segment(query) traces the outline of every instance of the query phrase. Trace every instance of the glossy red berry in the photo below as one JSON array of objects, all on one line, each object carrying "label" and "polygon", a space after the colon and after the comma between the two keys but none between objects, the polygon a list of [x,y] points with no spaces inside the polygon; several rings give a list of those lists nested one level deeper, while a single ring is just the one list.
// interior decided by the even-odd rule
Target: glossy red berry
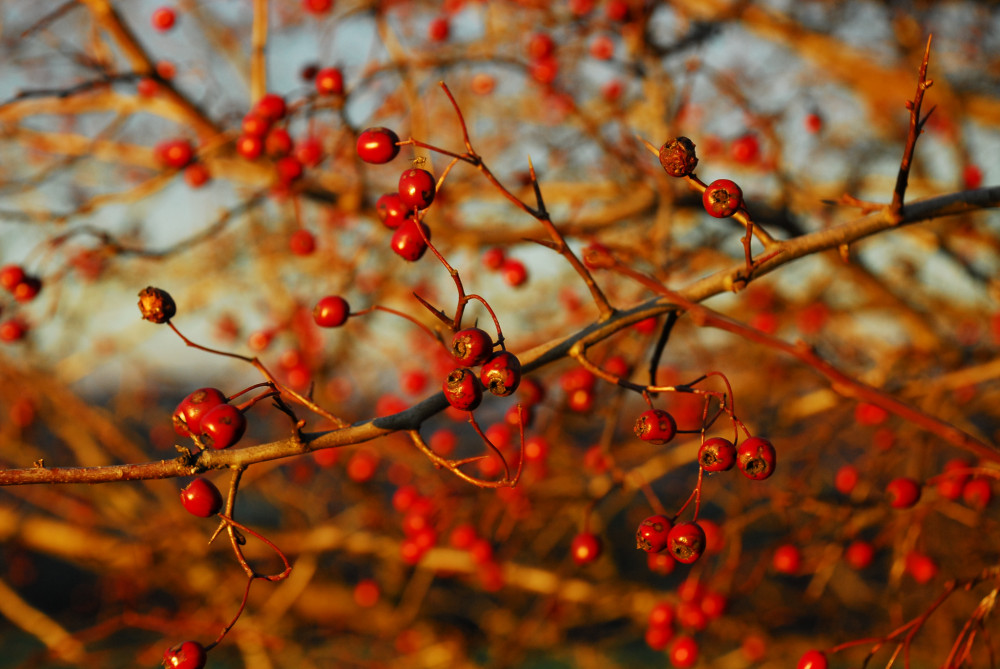
[{"label": "glossy red berry", "polygon": [[719,437],[714,437],[705,440],[699,449],[698,462],[706,472],[718,472],[730,470],[736,464],[736,447],[727,439]]},{"label": "glossy red berry", "polygon": [[256,160],[263,153],[264,147],[264,143],[260,136],[255,135],[243,134],[237,138],[235,147],[238,154],[246,160]]},{"label": "glossy red berry", "polygon": [[395,132],[385,127],[375,127],[364,130],[358,137],[356,148],[357,154],[363,161],[373,164],[384,164],[395,158],[399,152],[399,139]]},{"label": "glossy red berry", "polygon": [[294,143],[288,131],[283,128],[273,128],[266,134],[264,147],[267,155],[273,158],[278,158],[289,155],[294,147]]},{"label": "glossy red berry", "polygon": [[861,540],[855,540],[845,549],[844,558],[848,565],[857,570],[864,569],[871,565],[875,557],[875,549],[871,543]]},{"label": "glossy red berry", "polygon": [[581,532],[574,537],[571,543],[570,551],[573,561],[578,565],[584,565],[592,562],[596,560],[600,557],[602,550],[602,542],[598,536],[589,532]]},{"label": "glossy red berry", "polygon": [[916,551],[912,551],[905,556],[904,563],[906,572],[910,574],[912,578],[920,584],[925,584],[932,580],[938,573],[939,567],[936,561],[931,557]]},{"label": "glossy red berry", "polygon": [[391,229],[395,229],[399,227],[414,210],[405,206],[398,192],[382,194],[376,202],[376,211],[380,219],[385,226]]},{"label": "glossy red berry", "polygon": [[200,643],[193,641],[186,641],[168,649],[164,654],[162,662],[163,666],[169,669],[203,669],[207,660],[207,654],[204,648]]},{"label": "glossy red berry", "polygon": [[482,365],[480,376],[483,384],[492,394],[503,397],[511,395],[517,388],[520,382],[521,374],[521,367],[520,362],[516,356],[506,351],[498,351],[487,362]]},{"label": "glossy red berry", "polygon": [[677,425],[672,415],[665,411],[657,409],[651,409],[641,413],[634,425],[634,432],[636,436],[643,440],[656,445],[663,445],[672,440],[677,431]]},{"label": "glossy red berry", "polygon": [[301,256],[307,256],[312,254],[316,248],[316,241],[315,237],[309,230],[303,229],[299,229],[292,234],[289,240],[289,248],[293,254]]},{"label": "glossy red berry", "polygon": [[643,520],[637,529],[636,538],[637,548],[650,553],[658,553],[664,550],[668,544],[668,537],[673,525],[670,519],[662,515],[653,515]]},{"label": "glossy red berry", "polygon": [[673,627],[676,616],[673,605],[667,601],[661,601],[654,605],[650,612],[647,623],[649,627]]},{"label": "glossy red berry", "polygon": [[783,544],[776,549],[772,556],[772,565],[777,572],[788,575],[795,575],[799,573],[802,563],[802,554],[800,549],[794,544]]},{"label": "glossy red berry", "polygon": [[27,275],[13,289],[12,294],[15,300],[22,303],[30,302],[36,297],[41,290],[42,286],[42,281],[38,277]]},{"label": "glossy red berry", "polygon": [[218,513],[222,506],[223,501],[220,492],[212,482],[199,476],[189,483],[180,493],[182,503],[186,510],[192,514],[201,517],[209,517]]},{"label": "glossy red berry", "polygon": [[453,337],[451,345],[452,356],[457,363],[466,366],[478,366],[487,361],[492,356],[493,344],[491,336],[484,330],[474,327],[458,331]]},{"label": "glossy red berry", "polygon": [[304,171],[302,163],[296,158],[292,156],[283,156],[276,161],[275,166],[279,183],[287,186],[302,177]]},{"label": "glossy red berry", "polygon": [[26,274],[22,267],[18,265],[11,264],[0,267],[0,286],[12,294],[16,286],[24,280]]},{"label": "glossy red berry", "polygon": [[287,110],[287,106],[283,97],[274,93],[267,93],[261,97],[253,107],[253,112],[273,122],[282,119],[286,114]]},{"label": "glossy red berry", "polygon": [[526,267],[521,261],[513,258],[506,258],[500,270],[502,278],[507,285],[514,287],[518,287],[522,285],[526,282],[528,276]]},{"label": "glossy red berry", "polygon": [[259,137],[265,136],[271,128],[271,120],[257,113],[249,112],[244,117],[241,124],[241,129],[243,134]]},{"label": "glossy red berry", "polygon": [[18,318],[13,318],[0,323],[0,341],[9,343],[19,341],[24,338],[29,328],[25,322]]},{"label": "glossy red berry", "polygon": [[690,564],[698,560],[704,552],[706,544],[705,534],[701,527],[695,522],[684,522],[676,525],[670,530],[667,540],[667,546],[670,552],[677,561],[686,564]]},{"label": "glossy red berry", "polygon": [[343,75],[340,69],[335,67],[327,67],[318,71],[315,78],[315,84],[317,91],[320,95],[339,95],[343,93]]},{"label": "glossy red berry", "polygon": [[294,155],[305,167],[317,167],[322,161],[324,156],[323,147],[321,141],[314,137],[308,136],[295,143]]},{"label": "glossy red berry", "polygon": [[436,190],[436,185],[433,175],[428,171],[421,168],[412,168],[403,172],[399,179],[399,195],[404,205],[413,209],[425,209],[433,202]]},{"label": "glossy red berry", "polygon": [[172,414],[173,427],[180,436],[189,436],[201,433],[201,420],[206,413],[217,406],[227,402],[226,396],[219,390],[215,388],[202,388],[193,392],[180,402]]},{"label": "glossy red berry", "polygon": [[920,485],[912,479],[904,477],[900,477],[890,481],[886,489],[890,505],[894,508],[901,509],[910,508],[914,506],[920,498],[921,490]]},{"label": "glossy red berry", "polygon": [[795,669],[827,669],[828,665],[828,661],[826,656],[823,652],[816,650],[810,650],[802,655]]},{"label": "glossy red berry", "polygon": [[345,323],[350,314],[350,310],[348,302],[342,297],[337,295],[330,295],[322,298],[318,301],[313,310],[313,318],[317,325],[326,328],[339,327]]},{"label": "glossy red berry", "polygon": [[672,666],[678,669],[689,669],[697,664],[699,653],[699,648],[697,643],[693,637],[689,636],[681,636],[676,639],[671,646],[669,653],[669,658]]},{"label": "glossy red berry", "polygon": [[151,21],[153,28],[161,32],[170,30],[175,25],[176,19],[175,11],[169,7],[162,7],[155,10],[151,16]]},{"label": "glossy red berry", "polygon": [[672,626],[647,626],[644,637],[647,645],[653,650],[658,651],[665,649],[676,633]]},{"label": "glossy red berry", "polygon": [[203,163],[199,162],[195,162],[184,168],[183,177],[185,181],[191,188],[196,189],[200,188],[211,180],[211,174],[207,166]]},{"label": "glossy red berry", "polygon": [[482,387],[478,378],[472,370],[462,366],[452,371],[443,383],[443,391],[447,400],[451,406],[463,411],[471,411],[478,407],[481,402],[483,395]]},{"label": "glossy red berry", "polygon": [[776,452],[770,441],[761,437],[750,437],[739,444],[737,451],[737,464],[740,470],[744,475],[753,480],[764,480],[773,474],[776,464]]},{"label": "glossy red berry", "polygon": [[734,182],[727,179],[719,179],[709,184],[703,194],[703,204],[706,211],[712,216],[718,218],[725,218],[733,215],[743,206],[743,198],[741,188]]},{"label": "glossy red berry", "polygon": [[201,429],[200,439],[205,446],[221,450],[229,447],[235,444],[242,438],[247,426],[246,418],[240,410],[229,404],[220,404],[203,415],[200,425]]},{"label": "glossy red berry", "polygon": [[675,177],[684,177],[693,174],[698,162],[694,143],[688,137],[679,137],[664,144],[659,151],[659,162],[668,175]]},{"label": "glossy red berry", "polygon": [[419,260],[427,250],[427,243],[424,238],[430,239],[430,229],[422,222],[418,222],[412,218],[408,218],[397,228],[391,240],[390,246],[395,253],[404,259],[411,262]]},{"label": "glossy red berry", "polygon": [[167,168],[176,169],[181,169],[190,163],[194,156],[194,150],[190,142],[184,139],[176,139],[163,142],[157,145],[154,152],[161,165]]}]

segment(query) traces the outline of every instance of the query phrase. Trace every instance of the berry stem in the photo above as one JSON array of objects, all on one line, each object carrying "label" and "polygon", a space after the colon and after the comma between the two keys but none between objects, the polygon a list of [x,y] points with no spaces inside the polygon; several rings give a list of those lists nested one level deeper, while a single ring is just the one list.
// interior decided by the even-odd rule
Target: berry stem
[{"label": "berry stem", "polygon": [[908,102],[907,106],[910,111],[910,118],[908,134],[901,161],[894,190],[893,199],[889,208],[890,216],[897,222],[901,223],[903,219],[904,198],[908,183],[908,179],[917,140],[922,131],[923,127],[933,110],[921,120],[920,111],[924,94],[932,85],[933,81],[926,78],[929,61],[932,35],[929,35],[927,41],[923,58],[919,69],[918,82],[913,100]]}]

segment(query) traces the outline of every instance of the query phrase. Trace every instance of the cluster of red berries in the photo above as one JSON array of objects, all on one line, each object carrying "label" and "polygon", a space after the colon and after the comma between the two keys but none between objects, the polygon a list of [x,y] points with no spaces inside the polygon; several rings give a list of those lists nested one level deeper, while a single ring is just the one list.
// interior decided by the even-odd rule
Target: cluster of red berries
[{"label": "cluster of red berries", "polygon": [[504,250],[499,247],[492,247],[483,253],[481,259],[482,266],[490,271],[499,273],[503,281],[508,285],[515,288],[524,285],[528,278],[527,268],[520,260],[507,256]]},{"label": "cluster of red berries", "polygon": [[[453,337],[451,347],[452,358],[459,366],[453,369],[446,378],[442,387],[445,396],[450,405],[462,411],[474,411],[482,401],[484,388],[496,396],[507,397],[517,389],[521,379],[521,364],[516,356],[504,350],[494,352],[494,343],[490,335],[480,328],[473,327],[458,331]],[[480,370],[478,376],[472,368],[478,366]]]},{"label": "cluster of red berries", "polygon": [[183,399],[173,413],[172,418],[175,431],[180,436],[197,437],[203,446],[218,449],[225,449],[234,445],[242,438],[247,426],[247,421],[242,411],[229,403],[227,397],[217,388],[202,388],[193,392]]},{"label": "cluster of red berries", "polygon": [[[681,669],[697,665],[699,646],[691,634],[705,629],[710,622],[720,617],[726,610],[728,602],[724,594],[706,589],[702,583],[696,580],[688,579],[678,587],[679,602],[675,605],[668,601],[661,601],[654,605],[648,614],[645,638],[647,645],[654,650],[663,650],[669,647],[668,656],[672,666]],[[677,636],[677,626],[685,630],[684,634]]]},{"label": "cluster of red berries", "polygon": [[[12,296],[16,302],[21,303],[31,302],[40,293],[42,286],[42,280],[38,277],[27,273],[20,265],[10,264],[0,267],[0,287]],[[28,331],[28,324],[22,319],[16,316],[0,323],[0,341],[7,342],[13,342],[21,340]],[[0,312],[4,311],[0,306]]]},{"label": "cluster of red berries", "polygon": [[296,144],[286,129],[279,125],[287,113],[287,105],[283,97],[273,93],[268,93],[261,97],[248,113],[244,117],[241,124],[242,134],[237,138],[235,146],[237,153],[246,160],[254,161],[265,154],[274,161],[278,182],[282,186],[287,187],[302,177],[306,165],[315,166],[322,158],[321,146],[315,140],[307,141],[304,146],[297,149]]}]

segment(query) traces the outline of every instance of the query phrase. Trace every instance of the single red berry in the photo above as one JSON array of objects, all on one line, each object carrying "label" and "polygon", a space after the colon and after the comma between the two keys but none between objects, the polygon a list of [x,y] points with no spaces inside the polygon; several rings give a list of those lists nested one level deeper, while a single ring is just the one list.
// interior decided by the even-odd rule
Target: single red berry
[{"label": "single red berry", "polygon": [[532,77],[541,84],[547,85],[553,83],[558,75],[559,69],[559,63],[556,58],[550,56],[533,61],[530,65],[529,70]]},{"label": "single red berry", "polygon": [[503,265],[506,258],[504,250],[499,247],[493,247],[483,252],[481,259],[481,261],[484,267],[489,270],[494,271],[500,270]]},{"label": "single red berry", "polygon": [[698,462],[705,471],[710,472],[729,471],[736,464],[736,447],[727,438],[715,437],[706,440],[700,447],[698,455]]},{"label": "single red berry", "polygon": [[443,42],[447,40],[450,35],[450,23],[447,17],[435,17],[430,23],[428,27],[428,37],[430,41],[437,42]]},{"label": "single red berry", "polygon": [[363,579],[356,584],[353,595],[355,603],[360,607],[365,608],[370,608],[376,605],[380,599],[381,593],[380,588],[377,582],[371,579]]},{"label": "single red berry", "polygon": [[694,143],[688,137],[678,137],[666,143],[659,149],[659,162],[668,175],[675,177],[684,177],[693,174],[698,162]]},{"label": "single red berry", "polygon": [[289,240],[289,248],[293,254],[301,256],[306,256],[310,255],[315,251],[316,245],[315,237],[309,230],[303,229],[299,229],[292,234]]},{"label": "single red berry", "polygon": [[26,276],[25,272],[21,266],[13,264],[9,264],[0,268],[0,285],[9,292],[13,293],[15,287],[23,281]]},{"label": "single red berry", "polygon": [[795,669],[827,669],[828,665],[828,661],[826,656],[823,652],[816,650],[810,650],[802,655]]},{"label": "single red berry", "polygon": [[341,95],[343,92],[343,75],[341,69],[334,67],[328,67],[320,70],[316,73],[315,80],[316,91],[321,95]]},{"label": "single red berry", "polygon": [[630,9],[627,0],[609,0],[605,8],[605,14],[608,20],[620,22],[628,19]]},{"label": "single red berry", "polygon": [[156,96],[159,91],[159,84],[155,79],[148,77],[144,77],[136,84],[136,89],[139,96],[146,98],[151,98]]},{"label": "single red berry", "polygon": [[913,507],[919,499],[921,494],[921,489],[919,484],[915,480],[905,477],[901,477],[893,480],[889,483],[886,490],[890,504],[893,508],[902,509]]},{"label": "single red berry", "polygon": [[681,636],[676,639],[672,645],[669,652],[669,658],[672,666],[678,669],[687,669],[696,666],[699,654],[699,648],[695,639],[689,636]]},{"label": "single red berry", "polygon": [[18,318],[13,318],[0,323],[0,341],[9,343],[19,341],[24,338],[29,328],[27,324],[22,320]]},{"label": "single red berry", "polygon": [[41,290],[42,286],[42,281],[38,277],[27,275],[14,288],[12,292],[14,299],[19,302],[24,303],[32,301],[38,294]]},{"label": "single red berry", "polygon": [[267,93],[260,98],[254,106],[252,111],[272,122],[282,119],[286,114],[287,110],[287,106],[284,98],[274,93]]},{"label": "single red berry", "polygon": [[200,643],[193,641],[186,641],[168,649],[164,654],[162,662],[163,666],[169,669],[203,669],[207,660],[207,655],[205,649]]},{"label": "single red berry", "polygon": [[399,139],[395,132],[385,127],[374,127],[364,130],[358,137],[356,148],[357,154],[363,161],[373,164],[384,164],[394,159],[399,153]]},{"label": "single red berry", "polygon": [[458,331],[453,337],[451,345],[452,356],[456,362],[462,365],[471,367],[481,365],[491,357],[493,348],[493,341],[489,334],[481,329],[474,327]]},{"label": "single red berry", "polygon": [[283,128],[272,128],[267,134],[264,141],[265,152],[272,158],[278,158],[289,155],[294,147],[294,143],[288,131]]},{"label": "single red berry", "polygon": [[271,120],[257,113],[253,112],[249,112],[244,117],[241,124],[241,129],[243,134],[259,137],[265,136],[271,128]]},{"label": "single red berry", "polygon": [[667,540],[667,546],[670,552],[677,561],[686,564],[690,564],[698,560],[703,553],[706,545],[706,539],[704,531],[696,522],[684,522],[676,525],[670,530]]},{"label": "single red berry", "polygon": [[200,439],[205,446],[221,450],[236,444],[242,438],[247,426],[247,422],[243,413],[235,407],[229,404],[220,404],[204,414],[200,422],[201,432]]},{"label": "single red berry", "polygon": [[834,483],[836,490],[844,495],[849,495],[854,489],[859,479],[859,472],[855,466],[847,464],[839,468],[835,476]]},{"label": "single red berry", "polygon": [[192,514],[201,517],[210,517],[219,512],[223,503],[222,497],[217,487],[210,481],[199,476],[189,483],[180,493],[182,503],[186,510]]},{"label": "single red berry", "polygon": [[789,575],[796,575],[801,568],[802,562],[802,554],[800,549],[796,546],[792,544],[785,544],[778,547],[775,551],[772,557],[772,565],[777,572]]},{"label": "single red berry", "polygon": [[773,474],[776,464],[776,452],[770,441],[761,437],[750,437],[739,444],[737,451],[737,464],[740,470],[744,475],[753,480],[764,480]]},{"label": "single red berry", "polygon": [[537,33],[531,36],[528,46],[528,51],[529,57],[533,60],[538,60],[552,56],[555,49],[555,43],[552,37],[546,33]]},{"label": "single red berry", "polygon": [[602,550],[602,543],[599,537],[593,533],[585,532],[581,532],[574,537],[572,541],[570,550],[573,561],[578,565],[582,565],[590,563],[596,560],[600,557]]},{"label": "single red berry", "polygon": [[813,112],[806,115],[804,122],[805,127],[807,131],[812,134],[817,134],[822,130],[824,122],[823,118],[820,114]]},{"label": "single red berry", "polygon": [[190,436],[194,434],[200,434],[202,417],[209,411],[219,405],[227,402],[226,396],[219,390],[215,388],[201,388],[191,393],[181,401],[172,414],[172,421],[176,433],[182,436]]},{"label": "single red berry", "polygon": [[712,216],[718,218],[725,218],[733,215],[743,206],[743,198],[741,188],[734,182],[727,179],[719,179],[709,184],[703,194],[703,204],[706,211]]},{"label": "single red berry", "polygon": [[260,136],[245,134],[238,136],[236,142],[236,150],[239,155],[247,160],[256,160],[263,153],[264,145],[263,141]]},{"label": "single red berry", "polygon": [[504,262],[501,268],[501,275],[506,284],[512,287],[518,287],[524,284],[527,279],[527,270],[524,264],[519,260],[512,258],[507,258]]},{"label": "single red berry", "polygon": [[963,170],[962,176],[964,188],[970,190],[977,189],[982,185],[983,177],[982,169],[978,165],[972,164],[968,164]]},{"label": "single red berry", "polygon": [[648,617],[648,627],[672,627],[676,617],[673,605],[667,601],[662,601],[653,606]]},{"label": "single red berry", "polygon": [[677,609],[677,617],[679,625],[686,629],[696,631],[702,631],[708,626],[708,617],[702,610],[700,605],[701,600],[687,602],[679,602]]},{"label": "single red berry", "polygon": [[992,487],[990,481],[985,478],[973,478],[965,483],[962,490],[962,497],[964,502],[970,507],[979,511],[985,510],[992,500]]},{"label": "single red berry", "polygon": [[733,141],[731,148],[731,155],[734,161],[744,164],[748,164],[754,162],[757,158],[759,154],[759,142],[756,136],[748,133]]},{"label": "single red berry", "polygon": [[481,367],[480,375],[483,385],[494,395],[504,397],[511,395],[517,388],[520,382],[521,374],[521,367],[520,362],[516,356],[506,351],[498,351]]},{"label": "single red berry", "polygon": [[589,46],[589,52],[592,57],[597,60],[610,60],[614,55],[614,42],[610,36],[604,34],[600,34],[593,38]]},{"label": "single red berry", "polygon": [[700,608],[709,622],[722,616],[728,607],[728,598],[720,592],[712,591],[708,591],[700,601]]},{"label": "single red berry", "polygon": [[176,13],[171,7],[162,7],[155,10],[151,16],[151,22],[154,29],[163,32],[170,30],[175,25],[176,19]]},{"label": "single red berry", "polygon": [[403,172],[399,179],[399,195],[404,205],[413,209],[426,209],[433,201],[435,196],[436,188],[434,177],[429,171],[419,168],[412,168]]},{"label": "single red berry", "polygon": [[382,194],[376,202],[376,211],[380,219],[385,226],[391,229],[395,229],[399,227],[414,210],[405,206],[398,192]]},{"label": "single red berry", "polygon": [[334,4],[334,0],[302,0],[303,8],[307,11],[316,14],[324,14],[330,12],[332,9]]},{"label": "single red berry", "polygon": [[279,183],[287,186],[302,177],[304,171],[302,163],[296,158],[292,156],[283,156],[276,161],[275,166]]},{"label": "single red berry", "polygon": [[855,540],[845,549],[844,558],[848,565],[857,570],[865,569],[873,562],[875,555],[875,549],[871,543],[861,540]]},{"label": "single red berry", "polygon": [[413,262],[419,260],[427,250],[427,243],[424,238],[430,239],[430,229],[422,222],[418,222],[412,218],[408,218],[397,228],[391,240],[390,245],[393,251],[405,260]]},{"label": "single red berry", "polygon": [[647,567],[651,572],[662,575],[667,575],[673,572],[676,567],[677,562],[669,552],[663,552],[659,553],[647,553]]},{"label": "single red berry", "polygon": [[322,144],[320,140],[314,137],[307,137],[295,143],[294,155],[305,167],[317,167],[322,161],[324,156]]},{"label": "single red berry", "polygon": [[650,553],[659,553],[667,547],[669,534],[672,530],[673,524],[670,519],[662,515],[654,515],[644,519],[640,524],[637,530],[636,536],[637,548]]},{"label": "single red berry", "polygon": [[672,440],[677,431],[677,425],[672,415],[665,411],[657,409],[650,409],[642,413],[635,422],[634,429],[635,435],[641,439],[655,445],[663,445]]},{"label": "single red berry", "polygon": [[880,406],[866,402],[860,402],[855,406],[854,413],[855,421],[860,425],[871,426],[878,425],[884,422],[888,417],[888,411]]},{"label": "single red berry", "polygon": [[675,636],[675,629],[671,626],[666,626],[658,627],[650,626],[646,628],[645,636],[645,640],[647,644],[652,650],[659,651],[663,650]]},{"label": "single red berry", "polygon": [[479,380],[473,371],[465,367],[461,367],[452,371],[443,383],[443,391],[448,402],[457,409],[464,411],[471,411],[478,407],[481,402],[483,395],[482,387]]},{"label": "single red berry", "polygon": [[183,177],[188,186],[194,189],[202,188],[211,179],[211,173],[205,164],[200,162],[195,162],[184,168]]},{"label": "single red berry", "polygon": [[194,156],[194,150],[190,142],[184,139],[175,139],[163,142],[156,146],[154,152],[162,166],[173,169],[181,169],[190,163]]},{"label": "single red berry", "polygon": [[916,551],[912,551],[906,555],[904,560],[905,570],[920,584],[925,584],[932,580],[937,574],[939,569],[938,565],[934,559]]},{"label": "single red berry", "polygon": [[344,324],[350,314],[350,310],[348,302],[342,297],[337,295],[330,295],[322,298],[318,301],[313,310],[313,318],[317,325],[326,328],[338,327]]}]

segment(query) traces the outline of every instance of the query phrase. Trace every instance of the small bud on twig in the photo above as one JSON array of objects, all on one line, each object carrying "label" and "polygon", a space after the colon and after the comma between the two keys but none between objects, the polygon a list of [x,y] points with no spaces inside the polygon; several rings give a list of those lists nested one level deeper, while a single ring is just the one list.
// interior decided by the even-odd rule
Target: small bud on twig
[{"label": "small bud on twig", "polygon": [[176,313],[176,305],[172,297],[165,291],[151,286],[140,291],[138,305],[143,319],[158,324],[167,323]]}]

